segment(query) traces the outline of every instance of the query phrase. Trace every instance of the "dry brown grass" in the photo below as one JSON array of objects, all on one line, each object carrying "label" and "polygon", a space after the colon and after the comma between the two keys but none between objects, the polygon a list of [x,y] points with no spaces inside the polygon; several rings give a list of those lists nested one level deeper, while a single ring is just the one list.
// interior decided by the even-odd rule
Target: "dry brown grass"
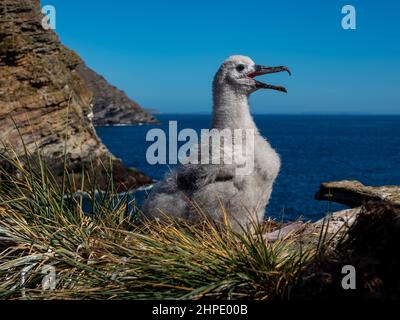
[{"label": "dry brown grass", "polygon": [[[222,299],[259,299],[268,300],[285,298],[303,267],[313,256],[315,249],[301,246],[289,237],[273,242],[265,241],[263,235],[266,225],[255,225],[252,232],[241,234],[234,233],[228,225],[218,226],[206,220],[200,225],[195,226],[172,221],[139,223],[126,215],[125,199],[114,200],[112,187],[99,199],[94,192],[87,195],[96,211],[95,215],[83,212],[83,196],[73,196],[69,191],[69,187],[73,182],[65,181],[64,185],[57,184],[42,162],[33,166],[24,164],[16,158],[4,158],[19,171],[18,178],[2,169],[0,185],[0,275],[0,297],[4,299],[197,299],[205,298]],[[55,290],[42,290],[43,266],[54,266],[57,281]],[[266,228],[273,228],[272,222]]]}]

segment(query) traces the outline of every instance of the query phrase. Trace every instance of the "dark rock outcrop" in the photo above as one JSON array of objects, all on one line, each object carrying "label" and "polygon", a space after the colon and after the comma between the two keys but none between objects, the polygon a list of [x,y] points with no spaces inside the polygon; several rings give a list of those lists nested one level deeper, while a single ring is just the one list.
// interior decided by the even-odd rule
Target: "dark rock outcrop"
[{"label": "dark rock outcrop", "polygon": [[[400,212],[399,208],[386,203],[370,201],[361,208],[347,234],[333,250],[326,250],[317,255],[314,261],[306,267],[302,275],[302,279],[294,297],[314,301],[318,299],[335,300],[339,299],[349,301],[356,299],[400,300],[400,277],[398,271],[400,267],[400,251],[398,247],[400,243]],[[342,271],[343,266],[350,266],[355,268],[356,288],[345,290],[342,285],[342,281],[345,275]]]},{"label": "dark rock outcrop", "polygon": [[[400,241],[400,186],[369,187],[357,181],[339,181],[335,182],[323,183],[316,195],[317,200],[328,200],[347,205],[354,208],[334,213],[309,226],[304,233],[307,237],[310,244],[318,236],[319,249],[313,261],[304,268],[292,298],[314,301],[319,300],[339,300],[346,301],[371,299],[378,300],[400,300],[400,279],[398,272],[400,265],[400,252],[398,248]],[[344,266],[354,267],[354,280],[355,288],[346,290],[343,286],[344,277],[349,273],[343,271]]]},{"label": "dark rock outcrop", "polygon": [[25,154],[25,146],[30,154],[39,149],[50,165],[52,170],[56,176],[62,176],[64,152],[64,146],[66,145],[67,168],[78,182],[83,170],[96,176],[99,187],[104,187],[107,180],[106,169],[111,162],[111,169],[115,170],[114,180],[121,189],[129,189],[150,183],[152,181],[137,170],[125,168],[120,160],[112,156],[97,136],[91,119],[92,111],[91,104],[95,95],[77,70],[82,64],[82,60],[73,52],[62,46],[56,34],[50,30],[45,31],[41,24],[42,18],[39,0],[2,0],[0,6],[0,152],[4,153],[11,149],[21,156]]}]

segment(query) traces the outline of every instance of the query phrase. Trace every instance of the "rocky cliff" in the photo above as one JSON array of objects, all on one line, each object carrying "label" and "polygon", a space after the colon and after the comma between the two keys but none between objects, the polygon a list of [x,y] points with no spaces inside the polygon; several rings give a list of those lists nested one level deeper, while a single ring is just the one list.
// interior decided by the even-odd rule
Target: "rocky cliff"
[{"label": "rocky cliff", "polygon": [[91,69],[86,66],[84,62],[81,59],[77,66],[76,70],[78,74],[85,82],[89,88],[93,93],[93,100],[92,104],[94,116],[93,123],[96,126],[100,126],[122,124],[131,125],[129,124],[150,123],[155,123],[158,121],[146,112],[136,103],[129,98],[126,94],[115,87],[110,85],[104,78]]},{"label": "rocky cliff", "polygon": [[[56,175],[62,176],[64,146],[66,145],[67,166],[73,176],[79,180],[83,169],[95,175],[100,187],[105,186],[107,180],[105,166],[112,161],[115,181],[121,189],[137,187],[149,183],[150,179],[134,169],[128,169],[123,166],[120,159],[113,157],[97,136],[92,121],[93,112],[91,105],[96,104],[96,99],[99,95],[94,88],[96,83],[86,83],[87,79],[81,73],[90,73],[89,69],[85,69],[83,62],[75,53],[62,46],[56,34],[50,30],[44,30],[41,24],[42,18],[39,0],[2,0],[0,4],[0,147],[2,153],[11,148],[19,155],[24,155],[24,143],[29,153],[39,149]],[[104,79],[99,86],[107,86]],[[107,104],[97,102],[97,106]],[[118,102],[120,98],[116,97],[114,101]],[[112,98],[112,91],[107,92]]]}]

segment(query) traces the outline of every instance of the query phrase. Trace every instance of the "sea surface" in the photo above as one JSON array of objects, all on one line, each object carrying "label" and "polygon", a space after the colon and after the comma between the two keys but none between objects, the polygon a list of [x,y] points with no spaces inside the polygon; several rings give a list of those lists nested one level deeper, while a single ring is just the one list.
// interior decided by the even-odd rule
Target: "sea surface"
[{"label": "sea surface", "polygon": [[[329,206],[327,202],[314,200],[314,196],[321,182],[337,180],[358,180],[367,185],[400,185],[400,116],[328,116],[306,115],[255,115],[255,120],[261,133],[271,144],[281,156],[282,164],[266,214],[277,219],[293,220],[298,218],[316,220],[324,216],[328,211]],[[97,133],[110,151],[123,160],[126,165],[136,167],[155,180],[161,179],[173,166],[148,164],[146,160],[146,150],[153,142],[146,142],[146,134],[150,129],[159,128],[165,130],[168,140],[168,121],[177,121],[178,129],[191,128],[197,131],[209,128],[211,119],[209,115],[178,114],[163,114],[156,117],[161,121],[160,125],[97,127]],[[332,210],[346,208],[332,203]]]}]

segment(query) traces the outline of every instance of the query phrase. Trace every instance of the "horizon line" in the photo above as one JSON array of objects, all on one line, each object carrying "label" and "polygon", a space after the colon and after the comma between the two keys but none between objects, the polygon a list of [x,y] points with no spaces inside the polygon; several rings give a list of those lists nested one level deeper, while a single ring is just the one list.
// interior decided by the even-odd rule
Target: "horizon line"
[{"label": "horizon line", "polygon": [[[396,117],[400,116],[400,113],[316,113],[318,112],[312,113],[261,113],[255,112],[257,113],[252,113],[252,115],[259,115],[282,116],[336,116],[392,116]],[[207,112],[159,112],[155,113],[150,113],[156,117],[160,115],[210,115],[211,117],[211,113]]]}]

